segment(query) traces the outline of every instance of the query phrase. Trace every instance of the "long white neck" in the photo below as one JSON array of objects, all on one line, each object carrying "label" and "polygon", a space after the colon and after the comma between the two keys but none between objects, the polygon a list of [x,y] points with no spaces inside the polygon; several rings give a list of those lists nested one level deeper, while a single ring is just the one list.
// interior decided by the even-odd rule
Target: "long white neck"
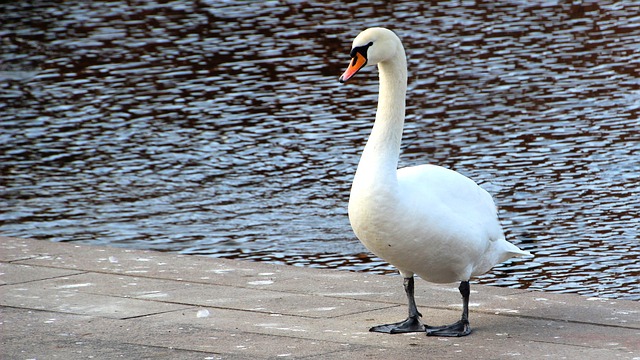
[{"label": "long white neck", "polygon": [[378,64],[380,85],[377,111],[374,125],[371,134],[365,147],[355,176],[354,183],[371,181],[388,186],[395,186],[397,182],[397,168],[403,129],[405,113],[405,98],[407,86],[407,63],[403,49],[393,58]]}]

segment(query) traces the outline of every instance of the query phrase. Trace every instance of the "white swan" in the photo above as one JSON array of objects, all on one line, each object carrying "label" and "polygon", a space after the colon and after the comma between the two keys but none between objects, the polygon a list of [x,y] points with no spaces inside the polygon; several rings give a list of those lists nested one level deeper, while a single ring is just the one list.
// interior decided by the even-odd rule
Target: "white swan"
[{"label": "white swan", "polygon": [[[472,276],[483,274],[496,264],[515,256],[532,256],[506,240],[491,196],[470,179],[454,171],[433,165],[424,165],[397,169],[405,112],[405,98],[407,86],[407,65],[404,49],[399,38],[391,31],[384,28],[370,28],[359,34],[353,42],[350,65],[340,78],[340,82],[346,82],[367,64],[378,65],[380,84],[378,105],[373,129],[361,157],[352,185],[348,210],[351,225],[356,235],[368,249],[397,268],[403,277],[409,308],[409,317],[402,322],[372,327],[370,331],[393,333],[425,331],[429,336],[464,336],[471,332],[468,320],[469,280]],[[445,283],[460,281],[459,290],[463,298],[463,311],[461,320],[452,325],[436,327],[423,325],[414,300],[414,273],[430,282]]]}]

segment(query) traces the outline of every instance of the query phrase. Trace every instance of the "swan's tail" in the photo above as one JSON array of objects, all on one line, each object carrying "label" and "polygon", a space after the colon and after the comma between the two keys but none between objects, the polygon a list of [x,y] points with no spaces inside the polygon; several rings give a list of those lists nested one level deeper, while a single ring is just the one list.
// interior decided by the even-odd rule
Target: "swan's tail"
[{"label": "swan's tail", "polygon": [[513,257],[533,257],[534,255],[527,251],[519,249],[518,247],[509,242],[505,240],[504,243],[506,247],[505,251]]}]

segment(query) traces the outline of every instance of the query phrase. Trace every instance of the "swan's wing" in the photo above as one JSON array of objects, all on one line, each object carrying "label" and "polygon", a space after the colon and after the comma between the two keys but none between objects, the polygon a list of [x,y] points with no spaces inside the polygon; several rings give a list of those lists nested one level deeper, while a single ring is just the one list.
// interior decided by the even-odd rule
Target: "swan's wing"
[{"label": "swan's wing", "polygon": [[450,230],[454,229],[463,236],[475,238],[479,241],[496,241],[504,238],[504,234],[497,217],[497,210],[491,195],[470,179],[454,171],[436,165],[424,165],[412,167],[403,168],[398,171],[398,180],[400,188],[404,190],[413,203],[414,208],[422,212],[421,216],[426,216],[430,218],[429,222],[439,223]]}]

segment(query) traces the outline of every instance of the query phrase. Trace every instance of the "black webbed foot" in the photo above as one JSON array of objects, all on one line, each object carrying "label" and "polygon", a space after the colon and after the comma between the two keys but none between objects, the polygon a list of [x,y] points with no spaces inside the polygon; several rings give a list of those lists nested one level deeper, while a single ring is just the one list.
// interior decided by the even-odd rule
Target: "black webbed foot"
[{"label": "black webbed foot", "polygon": [[452,337],[459,337],[468,335],[472,332],[468,321],[464,320],[461,320],[453,324],[445,326],[425,326],[427,336]]},{"label": "black webbed foot", "polygon": [[468,309],[470,289],[469,282],[467,281],[461,281],[459,288],[460,293],[463,298],[463,311],[461,320],[451,325],[435,327],[425,326],[426,330],[427,336],[454,337],[466,336],[470,334],[471,330],[468,318]]},{"label": "black webbed foot", "polygon": [[370,332],[377,332],[393,334],[403,333],[420,332],[425,332],[425,326],[422,322],[419,317],[410,317],[405,320],[397,323],[388,324],[375,326],[369,329]]}]

